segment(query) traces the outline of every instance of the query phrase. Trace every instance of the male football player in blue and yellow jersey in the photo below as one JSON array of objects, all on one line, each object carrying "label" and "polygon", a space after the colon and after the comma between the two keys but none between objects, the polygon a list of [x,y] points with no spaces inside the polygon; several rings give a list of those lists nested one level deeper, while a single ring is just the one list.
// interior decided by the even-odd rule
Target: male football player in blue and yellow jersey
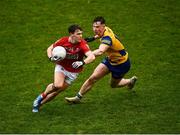
[{"label": "male football player in blue and yellow jersey", "polygon": [[92,74],[85,82],[78,93],[75,97],[65,97],[66,101],[75,103],[80,101],[80,100],[84,94],[92,88],[93,84],[106,75],[110,73],[112,74],[111,81],[111,88],[122,87],[126,86],[130,89],[132,89],[136,83],[137,77],[135,76],[129,79],[125,79],[124,76],[130,69],[130,62],[127,51],[125,49],[123,45],[117,37],[110,28],[105,25],[105,19],[102,17],[96,17],[93,22],[93,30],[95,34],[94,38],[90,38],[90,41],[94,40],[98,37],[100,39],[100,43],[99,48],[93,51],[93,53],[96,57],[105,53],[106,54],[106,58],[98,65]]}]

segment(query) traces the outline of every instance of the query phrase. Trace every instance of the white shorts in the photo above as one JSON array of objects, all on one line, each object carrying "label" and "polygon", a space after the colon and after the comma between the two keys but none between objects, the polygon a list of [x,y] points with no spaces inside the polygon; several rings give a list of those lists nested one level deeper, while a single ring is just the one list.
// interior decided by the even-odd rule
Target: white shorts
[{"label": "white shorts", "polygon": [[71,84],[77,77],[79,73],[73,73],[66,70],[60,65],[58,65],[56,64],[55,68],[55,72],[60,72],[64,73],[65,77],[65,81],[66,83]]}]

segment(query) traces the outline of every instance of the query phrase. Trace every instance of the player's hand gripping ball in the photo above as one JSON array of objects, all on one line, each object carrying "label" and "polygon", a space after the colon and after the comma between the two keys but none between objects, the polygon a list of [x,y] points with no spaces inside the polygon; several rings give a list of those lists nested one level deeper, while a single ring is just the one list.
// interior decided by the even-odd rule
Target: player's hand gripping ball
[{"label": "player's hand gripping ball", "polygon": [[65,48],[61,46],[59,46],[55,47],[52,51],[52,54],[51,61],[59,61],[63,60],[66,56],[66,49]]}]

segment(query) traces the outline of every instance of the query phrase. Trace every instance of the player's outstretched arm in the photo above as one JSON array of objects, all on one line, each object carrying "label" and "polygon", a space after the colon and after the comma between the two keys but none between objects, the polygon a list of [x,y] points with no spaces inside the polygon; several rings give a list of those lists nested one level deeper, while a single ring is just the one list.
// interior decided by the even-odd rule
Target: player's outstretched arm
[{"label": "player's outstretched arm", "polygon": [[95,55],[91,52],[93,51],[89,51],[84,54],[87,56],[86,59],[84,59],[85,64],[88,64],[94,61],[95,59]]},{"label": "player's outstretched arm", "polygon": [[92,37],[88,37],[84,38],[85,41],[90,42],[91,42],[97,39],[98,38],[100,37],[97,35],[96,35]]},{"label": "player's outstretched arm", "polygon": [[91,52],[93,51],[89,51],[84,54],[87,56],[86,59],[82,60],[84,61],[79,61],[73,62],[72,66],[74,66],[72,67],[76,69],[86,64],[88,64],[95,60],[95,57],[93,53]]},{"label": "player's outstretched arm", "polygon": [[93,53],[95,56],[100,56],[101,55],[108,50],[109,46],[105,44],[101,44],[98,49],[94,50]]}]

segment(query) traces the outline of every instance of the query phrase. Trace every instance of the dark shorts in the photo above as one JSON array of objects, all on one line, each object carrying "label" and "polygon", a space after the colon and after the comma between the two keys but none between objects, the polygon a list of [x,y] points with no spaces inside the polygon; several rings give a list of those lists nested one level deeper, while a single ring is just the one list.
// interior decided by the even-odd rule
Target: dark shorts
[{"label": "dark shorts", "polygon": [[106,65],[111,73],[113,78],[118,79],[123,78],[123,77],[130,69],[131,63],[130,65],[130,60],[129,59],[125,62],[121,64],[117,65],[111,65],[108,59],[109,58],[104,58],[102,62],[102,63]]}]

